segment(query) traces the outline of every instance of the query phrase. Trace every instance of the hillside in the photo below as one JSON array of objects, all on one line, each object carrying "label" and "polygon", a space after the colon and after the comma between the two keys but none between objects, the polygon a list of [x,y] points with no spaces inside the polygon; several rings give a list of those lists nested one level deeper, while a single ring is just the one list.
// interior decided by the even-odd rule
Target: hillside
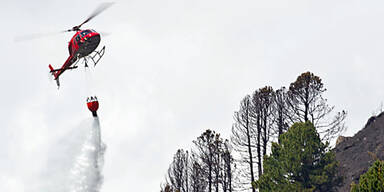
[{"label": "hillside", "polygon": [[361,174],[365,173],[375,160],[377,158],[384,159],[384,113],[379,114],[381,115],[370,117],[363,129],[356,134],[352,137],[339,137],[335,149],[336,154],[336,158],[339,162],[339,173],[344,176],[344,181],[338,192],[350,192],[350,185],[352,181],[358,183],[359,178]]}]

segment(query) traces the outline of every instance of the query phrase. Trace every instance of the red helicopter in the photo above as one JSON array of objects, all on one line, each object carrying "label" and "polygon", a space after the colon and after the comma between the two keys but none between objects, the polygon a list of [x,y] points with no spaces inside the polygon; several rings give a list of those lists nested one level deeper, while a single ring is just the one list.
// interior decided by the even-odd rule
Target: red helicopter
[{"label": "red helicopter", "polygon": [[84,59],[85,67],[88,67],[88,61],[92,62],[96,67],[96,65],[104,54],[105,50],[105,46],[97,52],[96,49],[100,42],[101,38],[99,33],[92,29],[86,29],[84,30],[80,29],[82,25],[88,22],[103,11],[112,5],[114,3],[102,3],[82,24],[75,26],[71,29],[66,30],[62,32],[69,32],[74,31],[76,32],[70,41],[68,46],[69,52],[69,56],[61,68],[55,70],[50,63],[49,65],[50,73],[54,76],[54,80],[56,80],[58,88],[60,85],[59,78],[63,73],[65,71],[70,69],[74,69],[78,67],[77,64],[81,59]]}]

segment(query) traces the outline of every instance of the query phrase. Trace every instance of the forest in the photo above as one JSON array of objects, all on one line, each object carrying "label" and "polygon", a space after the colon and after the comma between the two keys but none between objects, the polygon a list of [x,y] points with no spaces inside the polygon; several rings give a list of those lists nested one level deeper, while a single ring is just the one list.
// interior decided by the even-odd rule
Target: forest
[{"label": "forest", "polygon": [[211,192],[254,191],[333,191],[341,181],[341,177],[337,175],[337,164],[334,153],[331,149],[330,143],[346,129],[344,122],[347,114],[346,110],[334,111],[335,107],[329,104],[323,93],[327,91],[321,78],[310,72],[303,72],[287,88],[283,86],[277,89],[270,86],[266,86],[257,89],[252,93],[244,96],[240,103],[238,110],[234,111],[230,138],[222,138],[219,133],[209,129],[205,131],[193,141],[193,147],[189,149],[178,149],[175,154],[160,186],[160,192],[201,192],[206,191]]}]

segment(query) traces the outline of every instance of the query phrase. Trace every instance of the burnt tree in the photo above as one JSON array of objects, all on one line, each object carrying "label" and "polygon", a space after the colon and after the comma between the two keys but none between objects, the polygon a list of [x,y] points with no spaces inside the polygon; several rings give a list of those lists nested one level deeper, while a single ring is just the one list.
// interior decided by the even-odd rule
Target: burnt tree
[{"label": "burnt tree", "polygon": [[233,170],[233,161],[234,161],[231,153],[230,144],[228,140],[226,140],[223,144],[223,150],[221,155],[222,157],[222,174],[221,172],[222,177],[221,181],[222,185],[222,188],[223,192],[232,192],[232,188]]},{"label": "burnt tree", "polygon": [[192,155],[191,162],[190,173],[189,177],[190,181],[191,192],[201,192],[206,190],[207,184],[205,179],[204,170],[197,159],[195,155]]},{"label": "burnt tree", "polygon": [[317,76],[310,72],[306,72],[298,76],[295,82],[291,83],[289,88],[288,95],[289,99],[287,101],[289,109],[290,115],[290,120],[292,124],[295,122],[304,122],[309,121],[313,123],[325,140],[331,139],[337,136],[345,129],[344,122],[346,115],[345,111],[338,112],[334,117],[330,117],[331,113],[334,109],[334,106],[330,106],[327,104],[327,100],[322,97],[322,95],[326,90],[322,81],[320,77]]},{"label": "burnt tree", "polygon": [[[240,153],[241,159],[238,161],[242,164],[248,164],[249,173],[242,173],[248,180],[249,187],[252,187],[251,184],[255,179],[254,168],[254,147],[255,145],[253,139],[253,134],[255,133],[253,125],[254,124],[254,120],[252,116],[253,108],[251,99],[248,94],[241,102],[239,111],[236,111],[234,115],[234,123],[232,127],[232,132],[231,141],[233,145],[236,152]],[[252,191],[255,192],[255,189],[252,188]]]},{"label": "burnt tree", "polygon": [[214,131],[210,130],[206,130],[205,132],[194,141],[193,141],[197,150],[198,151],[195,151],[196,156],[200,159],[201,165],[203,169],[205,174],[204,175],[206,180],[208,184],[208,192],[212,192],[212,186],[214,181],[213,176],[214,172],[215,150],[215,140],[216,134]]},{"label": "burnt tree", "polygon": [[179,149],[174,156],[173,161],[170,165],[170,166],[168,170],[168,177],[171,187],[177,191],[182,192],[188,192],[189,185],[188,184],[188,160],[189,158],[188,151],[184,152],[184,150],[180,149]]},{"label": "burnt tree", "polygon": [[273,113],[273,102],[274,92],[271,86],[266,86],[260,89],[259,90],[259,99],[255,101],[259,102],[261,102],[255,105],[256,106],[260,107],[260,109],[258,109],[261,122],[260,123],[262,135],[262,142],[261,144],[263,148],[262,156],[266,155],[268,144],[270,137],[272,129],[273,123],[272,115]]},{"label": "burnt tree", "polygon": [[261,150],[262,146],[262,121],[261,117],[262,109],[261,111],[262,106],[261,101],[261,95],[258,89],[253,93],[252,98],[252,115],[251,115],[255,121],[255,127],[256,129],[255,134],[252,135],[255,140],[256,146],[257,161],[258,171],[258,176],[259,178],[262,174],[262,154]]},{"label": "burnt tree", "polygon": [[288,117],[288,106],[287,102],[288,98],[287,88],[283,87],[277,90],[276,89],[273,99],[273,106],[274,108],[273,117],[276,128],[276,133],[278,140],[279,144],[280,142],[280,135],[287,131],[289,126],[287,121]]}]

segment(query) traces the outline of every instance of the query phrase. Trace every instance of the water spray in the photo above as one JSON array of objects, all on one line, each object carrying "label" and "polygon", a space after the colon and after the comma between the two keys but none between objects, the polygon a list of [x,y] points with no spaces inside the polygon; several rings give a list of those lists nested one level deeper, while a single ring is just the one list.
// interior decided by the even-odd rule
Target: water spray
[{"label": "water spray", "polygon": [[71,181],[70,192],[99,192],[102,184],[103,180],[102,170],[104,162],[104,155],[106,147],[104,143],[102,142],[101,137],[100,123],[97,113],[99,105],[96,95],[91,97],[87,98],[87,105],[88,109],[92,112],[93,117],[93,121],[92,126],[87,135],[81,146],[80,152],[75,159],[72,169],[70,171],[71,177]]}]

